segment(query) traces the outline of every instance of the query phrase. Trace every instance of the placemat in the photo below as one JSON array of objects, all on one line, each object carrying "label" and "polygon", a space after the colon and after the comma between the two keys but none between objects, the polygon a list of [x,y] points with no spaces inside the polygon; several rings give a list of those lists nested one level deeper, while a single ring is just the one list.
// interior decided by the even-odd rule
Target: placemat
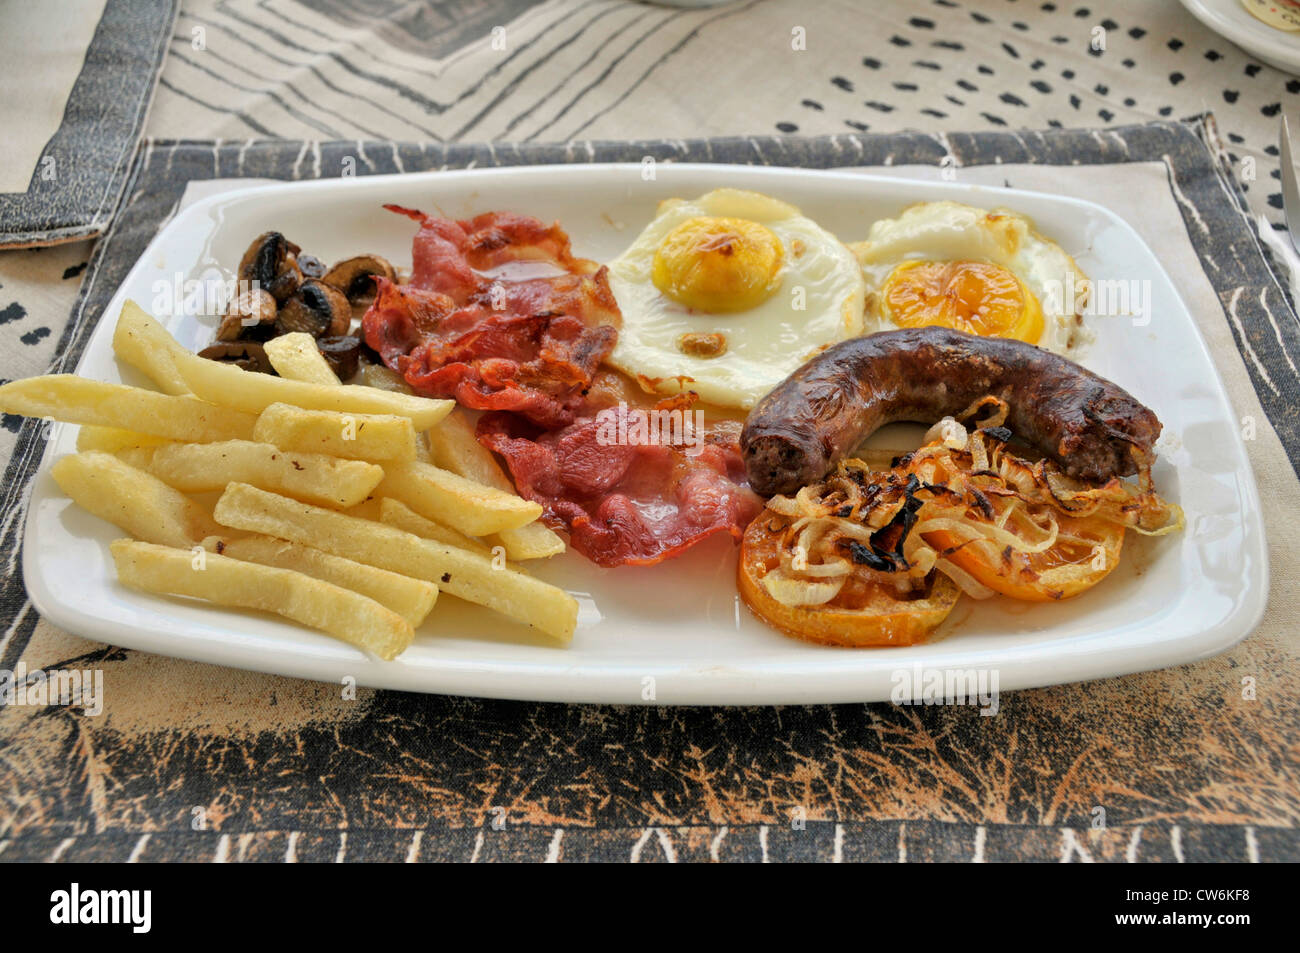
[{"label": "placemat", "polygon": [[367,0],[186,0],[146,131],[151,138],[264,138],[443,142],[605,140],[752,135],[1113,127],[1191,117],[1212,108],[1253,212],[1281,228],[1282,201],[1277,169],[1278,114],[1300,104],[1300,79],[1258,61],[1196,20],[1177,0],[1089,0],[1071,3],[1014,0],[737,0],[700,10],[621,0],[432,0],[416,4]]},{"label": "placemat", "polygon": [[[14,108],[24,120],[33,120],[33,110],[62,113],[52,136],[43,141],[49,122],[5,121],[7,173],[18,173],[26,190],[0,192],[0,248],[18,248],[62,243],[101,235],[121,200],[180,5],[179,0],[104,0],[83,10],[50,4],[34,10],[12,9],[0,11],[0,30],[7,31],[6,42],[24,43],[26,53],[42,64],[41,80],[24,93],[26,76],[16,76],[7,84],[1,113]],[[62,16],[100,15],[87,49],[65,48],[66,26],[55,22]],[[66,99],[43,101],[36,94],[49,89],[59,70],[74,71],[80,66]],[[6,57],[7,69],[24,69],[30,66]],[[84,62],[74,58],[84,51]]]},{"label": "placemat", "polygon": [[[6,506],[0,552],[10,572],[0,592],[0,667],[99,668],[105,672],[106,708],[98,719],[75,709],[0,709],[0,859],[241,860],[1049,860],[1293,860],[1300,856],[1298,655],[1293,636],[1295,557],[1273,542],[1273,603],[1262,629],[1232,652],[1194,665],[1096,682],[1007,693],[995,718],[965,706],[897,707],[884,704],[722,709],[555,705],[360,690],[353,699],[334,686],[212,667],[96,645],[37,622],[17,574],[23,509],[18,499]],[[862,135],[539,146],[158,142],[141,151],[119,219],[99,246],[60,348],[59,367],[72,367],[112,292],[192,181],[219,178],[313,178],[339,174],[350,156],[359,174],[517,164],[639,160],[739,162],[826,168],[938,166],[951,154],[959,168],[1015,179],[1038,166],[1080,166],[1118,177],[1130,166],[1161,189],[1134,196],[1133,217],[1148,204],[1175,203],[1186,231],[1185,251],[1165,259],[1202,325],[1238,413],[1257,418],[1259,434],[1248,444],[1268,516],[1289,517],[1297,505],[1297,318],[1266,259],[1206,120],[1087,132]],[[6,487],[25,488],[41,449],[39,427],[26,425],[6,474]]]}]

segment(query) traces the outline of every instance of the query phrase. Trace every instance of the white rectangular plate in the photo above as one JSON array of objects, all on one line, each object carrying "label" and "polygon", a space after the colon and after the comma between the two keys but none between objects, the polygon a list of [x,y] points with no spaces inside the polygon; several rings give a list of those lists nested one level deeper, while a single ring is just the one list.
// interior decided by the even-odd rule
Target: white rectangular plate
[{"label": "white rectangular plate", "polygon": [[[485,610],[444,599],[401,659],[386,664],[325,636],[268,617],[135,593],[116,583],[107,546],[120,532],[69,504],[47,474],[51,460],[74,449],[76,427],[57,427],[33,487],[24,555],[26,585],[40,614],[70,632],[134,649],[293,676],[415,691],[555,701],[678,704],[830,703],[889,699],[900,669],[996,669],[1001,690],[1104,677],[1189,662],[1224,650],[1250,633],[1264,611],[1267,589],[1266,551],[1254,479],[1223,387],[1194,321],[1154,254],[1127,223],[1096,204],[1051,195],[954,183],[916,182],[861,174],[731,166],[658,164],[656,179],[645,181],[640,165],[533,167],[344,179],[267,186],[214,196],[185,209],[161,231],[120,288],[90,342],[77,373],[96,379],[136,382],[113,358],[110,340],[119,309],[128,297],[157,313],[158,284],[232,268],[253,235],[276,228],[326,262],[373,251],[409,267],[412,223],[379,207],[388,201],[456,217],[500,208],[561,221],[579,255],[607,261],[623,249],[665,197],[695,195],[723,185],[755,189],[791,202],[847,242],[864,238],[871,222],[917,201],[948,198],[986,207],[1005,206],[1028,215],[1096,278],[1150,280],[1152,320],[1144,328],[1125,317],[1091,318],[1097,338],[1082,360],[1153,408],[1165,424],[1156,486],[1187,510],[1186,532],[1152,541],[1129,535],[1120,569],[1082,597],[1049,606],[963,599],[935,642],[880,651],[831,649],[787,639],[752,617],[736,596],[734,544],[716,537],[678,559],[654,567],[601,569],[572,553],[532,567],[538,576],[570,590],[582,603],[578,630],[570,648],[557,648]],[[162,319],[186,347],[202,347],[211,340],[213,321],[179,314]]]}]

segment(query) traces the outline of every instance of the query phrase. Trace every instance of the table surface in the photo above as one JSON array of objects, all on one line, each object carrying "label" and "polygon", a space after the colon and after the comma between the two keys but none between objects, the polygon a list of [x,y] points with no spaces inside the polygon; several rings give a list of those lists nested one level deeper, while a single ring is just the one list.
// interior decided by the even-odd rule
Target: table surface
[{"label": "table surface", "polygon": [[[1275,126],[1280,109],[1296,106],[1300,80],[1259,63],[1197,23],[1175,0],[1152,2],[799,2],[744,0],[696,12],[618,0],[466,0],[428,5],[387,3],[393,19],[377,22],[358,0],[188,0],[183,6],[145,133],[152,138],[236,142],[255,139],[478,142],[828,134],[1115,126],[1212,111],[1251,211],[1270,233],[1281,224]],[[443,821],[463,834],[422,849],[428,856],[547,856],[559,840],[547,824],[591,821],[582,811],[551,815],[533,788],[559,784],[569,798],[582,794],[582,776],[513,778],[511,761],[525,749],[552,748],[561,762],[578,749],[618,761],[625,790],[601,795],[636,807],[605,832],[566,834],[575,852],[583,836],[639,858],[651,851],[763,857],[773,848],[766,825],[802,785],[828,856],[842,857],[846,825],[868,825],[850,840],[859,857],[959,857],[1001,850],[985,824],[1009,825],[1021,832],[1005,855],[1020,856],[1039,838],[1043,853],[1074,857],[1088,846],[1053,829],[1066,821],[1086,829],[1086,789],[1127,798],[1122,767],[1152,740],[1139,734],[1083,746],[1062,777],[1044,763],[1038,778],[972,777],[958,753],[904,710],[846,706],[866,741],[851,751],[784,734],[780,709],[755,715],[754,731],[780,743],[780,767],[764,800],[760,738],[737,739],[734,752],[699,751],[699,775],[657,773],[655,751],[687,750],[713,716],[669,712],[637,719],[638,734],[601,753],[601,726],[623,715],[598,708],[571,708],[569,735],[529,730],[534,707],[453,699],[449,707],[475,723],[458,762],[424,763],[411,725],[395,714],[390,776],[417,787],[431,773],[453,788],[459,776],[474,789],[429,789],[429,799],[455,802]],[[17,777],[24,769],[45,777],[53,743],[3,724],[16,713],[1,710],[0,859],[11,838],[37,834],[58,857],[78,833],[118,830],[117,854],[140,854],[150,836],[166,857],[278,853],[334,859],[347,853],[347,837],[291,840],[280,834],[244,842],[219,833],[223,818],[236,818],[244,829],[289,827],[303,817],[250,816],[241,777],[267,707],[315,753],[332,738],[339,750],[324,763],[286,767],[286,786],[328,788],[339,772],[363,769],[346,756],[362,709],[374,716],[397,704],[384,692],[340,702],[336,688],[120,652],[38,624],[24,647],[11,644],[27,610],[8,606],[0,658],[89,659],[126,665],[104,736],[71,730],[63,744],[87,747],[129,739],[133,758],[166,758],[165,730],[180,723],[200,736],[188,785],[210,826],[200,837],[148,829],[148,763],[117,765],[138,805],[115,798],[111,820],[102,811],[108,773],[79,786],[85,803],[41,803]],[[1295,854],[1300,805],[1295,744],[1270,746],[1227,718],[1220,732],[1169,741],[1181,758],[1220,758],[1265,782],[1190,789],[1197,774],[1171,761],[1169,805],[1140,814],[1149,833],[1139,859]],[[12,380],[48,369],[94,245],[78,244],[0,254],[0,376]],[[421,850],[419,835],[382,829],[420,826],[355,792],[337,812],[322,792],[310,820],[347,831],[376,856]],[[1279,675],[1268,690],[1296,695],[1290,645],[1249,643],[1222,659],[1191,667],[1206,702],[1231,711],[1235,669]],[[1139,705],[1150,714],[1171,705],[1172,683],[1155,674],[1051,690],[1064,711],[1078,710],[1080,693],[1095,693],[1100,706]],[[509,849],[484,845],[482,827],[499,803],[532,833]],[[889,781],[879,747],[897,743],[913,751],[920,776]],[[1091,847],[1100,858],[1138,854],[1140,824]],[[1003,727],[988,737],[989,751],[1013,751],[1020,740]],[[0,454],[11,455],[19,422],[5,417]],[[1052,727],[1066,747],[1082,728],[1064,721]],[[715,838],[728,823],[747,833],[730,843]],[[1157,716],[1134,719],[1146,731],[1170,727]],[[1017,808],[1009,787],[1036,792]],[[259,812],[274,801],[274,790],[261,789]],[[104,767],[88,749],[85,771]],[[1184,823],[1211,825],[1184,838]],[[1280,491],[1295,499],[1294,474]],[[1247,825],[1216,833],[1212,825]]]}]

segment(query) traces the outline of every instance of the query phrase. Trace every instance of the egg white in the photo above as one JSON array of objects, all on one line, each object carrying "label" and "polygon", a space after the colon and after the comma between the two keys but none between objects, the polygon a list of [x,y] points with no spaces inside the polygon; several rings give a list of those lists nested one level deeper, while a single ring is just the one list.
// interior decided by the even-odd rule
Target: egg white
[{"label": "egg white", "polygon": [[[864,296],[863,272],[848,248],[793,206],[758,193],[720,188],[692,201],[673,199],[661,203],[655,217],[621,256],[609,264],[610,284],[622,314],[622,328],[609,362],[633,377],[649,378],[660,393],[695,390],[705,402],[721,406],[747,409],[811,357],[830,344],[861,333]],[[760,305],[745,311],[721,314],[693,310],[662,294],[651,279],[655,253],[666,236],[676,227],[695,217],[731,217],[755,221],[770,229],[781,243],[783,254],[777,290]],[[713,358],[683,354],[677,341],[684,333],[723,334],[727,351]],[[796,309],[801,289],[803,309]],[[679,384],[677,377],[691,378]]]},{"label": "egg white", "polygon": [[868,333],[897,327],[886,312],[881,293],[890,273],[904,261],[985,261],[1002,266],[1016,275],[1028,291],[1038,299],[1043,315],[1044,329],[1036,345],[1066,355],[1084,340],[1081,315],[1088,297],[1087,278],[1074,261],[1058,244],[1040,235],[1026,217],[1005,209],[987,210],[947,200],[912,205],[895,218],[878,220],[872,225],[866,240],[850,246],[860,262],[866,283],[867,299],[865,322]]}]

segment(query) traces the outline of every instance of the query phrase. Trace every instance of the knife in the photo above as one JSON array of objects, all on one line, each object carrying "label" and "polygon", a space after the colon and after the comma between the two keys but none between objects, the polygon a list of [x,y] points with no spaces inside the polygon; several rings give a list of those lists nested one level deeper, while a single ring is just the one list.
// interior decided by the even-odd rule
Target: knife
[{"label": "knife", "polygon": [[1279,137],[1280,169],[1283,197],[1284,212],[1289,234],[1294,247],[1300,253],[1300,183],[1292,157],[1291,136],[1287,116],[1284,110],[1281,117]]}]

